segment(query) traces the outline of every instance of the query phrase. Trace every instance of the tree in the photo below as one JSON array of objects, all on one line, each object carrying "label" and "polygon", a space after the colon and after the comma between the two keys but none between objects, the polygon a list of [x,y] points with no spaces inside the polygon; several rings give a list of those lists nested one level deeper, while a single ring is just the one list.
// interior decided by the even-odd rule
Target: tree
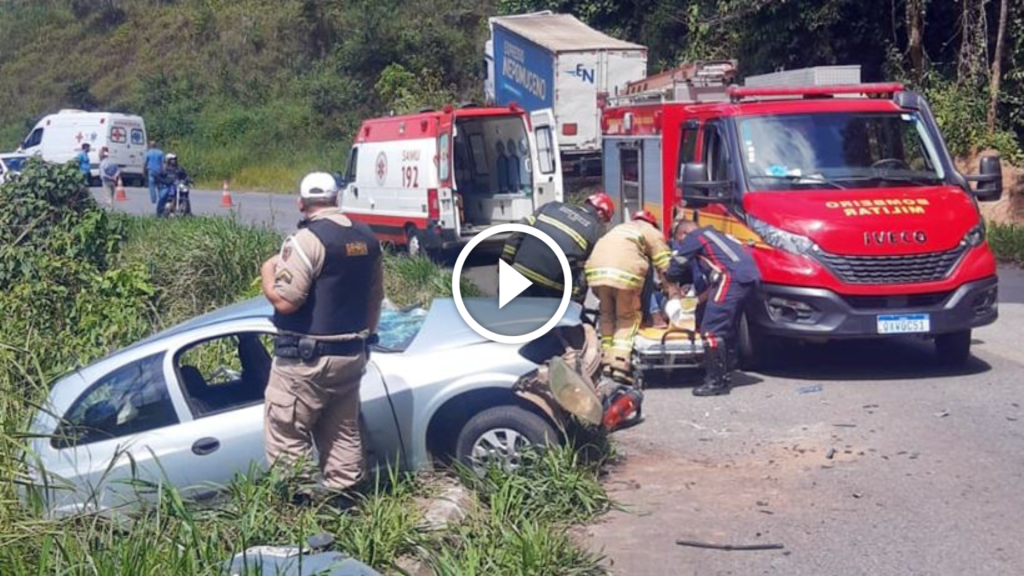
[{"label": "tree", "polygon": [[926,0],[906,0],[906,16],[908,43],[908,52],[911,64],[912,76],[916,82],[920,82],[924,76],[924,49],[923,45],[924,37],[925,14],[926,8],[925,4]]},{"label": "tree", "polygon": [[990,82],[990,96],[988,113],[987,118],[987,127],[989,135],[993,135],[995,131],[997,115],[998,99],[1000,89],[1001,73],[1001,65],[1006,26],[1008,15],[1008,0],[1001,0],[1000,7],[996,42],[992,59]]}]

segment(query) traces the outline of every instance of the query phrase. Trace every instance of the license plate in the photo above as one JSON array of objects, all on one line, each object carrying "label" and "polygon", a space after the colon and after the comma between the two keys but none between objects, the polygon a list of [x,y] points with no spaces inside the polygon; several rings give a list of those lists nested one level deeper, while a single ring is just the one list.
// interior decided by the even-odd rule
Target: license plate
[{"label": "license plate", "polygon": [[879,315],[877,318],[877,330],[879,334],[895,334],[918,333],[926,333],[930,331],[930,319],[929,314],[907,314],[905,315]]}]

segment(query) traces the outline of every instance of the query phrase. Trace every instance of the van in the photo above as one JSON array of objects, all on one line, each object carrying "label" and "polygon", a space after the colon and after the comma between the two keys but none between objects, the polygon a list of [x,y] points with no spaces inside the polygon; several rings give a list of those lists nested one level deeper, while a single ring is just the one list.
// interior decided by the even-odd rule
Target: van
[{"label": "van", "polygon": [[147,148],[147,137],[144,120],[139,116],[105,112],[87,112],[71,109],[65,109],[42,118],[27,135],[18,150],[25,155],[39,156],[46,162],[65,163],[74,159],[80,151],[82,144],[89,143],[93,178],[98,181],[99,152],[104,146],[109,150],[111,159],[121,167],[124,183],[139,186],[145,185],[143,175],[144,156]]},{"label": "van", "polygon": [[426,110],[416,114],[378,118],[364,121],[357,133],[342,180],[341,208],[350,218],[368,224],[383,242],[408,248],[411,254],[423,251],[436,252],[462,246],[475,234],[495,224],[518,222],[547,202],[563,200],[563,188],[553,112],[549,109],[529,113],[514,103],[507,107],[445,106],[443,110]]}]

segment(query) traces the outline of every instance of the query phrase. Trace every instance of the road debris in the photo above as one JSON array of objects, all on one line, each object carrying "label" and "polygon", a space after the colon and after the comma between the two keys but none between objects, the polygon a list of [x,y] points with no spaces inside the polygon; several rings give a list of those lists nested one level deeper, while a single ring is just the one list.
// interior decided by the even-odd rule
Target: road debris
[{"label": "road debris", "polygon": [[949,416],[950,414],[948,410],[942,410],[942,411],[935,413],[935,416],[939,418],[943,418]]},{"label": "road debris", "polygon": [[849,428],[853,428],[857,427],[857,425],[852,423],[834,423],[833,426],[836,427]]},{"label": "road debris", "polygon": [[854,492],[852,495],[853,498],[858,499],[862,498],[863,494],[859,492]]},{"label": "road debris", "polygon": [[680,539],[675,542],[678,545],[697,548],[730,551],[753,551],[774,550],[783,549],[784,545],[780,543],[752,544],[719,544]]},{"label": "road debris", "polygon": [[836,449],[835,448],[830,448],[827,452],[825,457],[831,461],[836,453]]},{"label": "road debris", "polygon": [[819,393],[823,391],[823,386],[820,384],[814,384],[816,385],[802,386],[797,388],[797,394],[802,395],[815,393]]}]

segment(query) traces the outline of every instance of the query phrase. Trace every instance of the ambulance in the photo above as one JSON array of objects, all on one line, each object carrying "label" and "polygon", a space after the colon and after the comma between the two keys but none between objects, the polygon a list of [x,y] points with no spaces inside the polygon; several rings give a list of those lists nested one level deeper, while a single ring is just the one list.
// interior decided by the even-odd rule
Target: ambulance
[{"label": "ambulance", "polygon": [[93,179],[98,183],[99,177],[99,152],[104,147],[108,149],[111,159],[120,166],[126,184],[140,186],[144,185],[143,168],[147,142],[145,122],[141,116],[107,112],[87,112],[75,109],[63,109],[56,113],[42,117],[25,137],[19,149],[22,154],[39,157],[46,162],[65,163],[76,158],[84,143],[90,144],[90,160]]},{"label": "ambulance", "polygon": [[477,233],[493,225],[520,221],[545,203],[563,200],[561,166],[552,110],[548,109],[529,113],[514,103],[506,107],[446,106],[441,110],[425,110],[416,114],[369,119],[361,125],[351,149],[345,173],[341,175],[342,191],[339,205],[348,216],[369,225],[383,242],[408,248],[410,253],[436,253],[461,246]]},{"label": "ambulance", "polygon": [[897,83],[863,84],[844,76],[844,70],[793,71],[766,85],[732,85],[736,61],[691,63],[630,88],[602,111],[604,185],[627,217],[640,208],[656,213],[667,236],[674,218],[683,216],[730,234],[751,248],[764,281],[739,322],[739,354],[746,367],[761,365],[775,356],[774,346],[788,338],[818,340],[912,336],[934,341],[939,360],[955,365],[969,359],[973,329],[996,321],[998,280],[995,261],[987,242],[978,203],[999,200],[1003,190],[999,156],[982,157],[978,176],[958,173],[925,98]]}]

